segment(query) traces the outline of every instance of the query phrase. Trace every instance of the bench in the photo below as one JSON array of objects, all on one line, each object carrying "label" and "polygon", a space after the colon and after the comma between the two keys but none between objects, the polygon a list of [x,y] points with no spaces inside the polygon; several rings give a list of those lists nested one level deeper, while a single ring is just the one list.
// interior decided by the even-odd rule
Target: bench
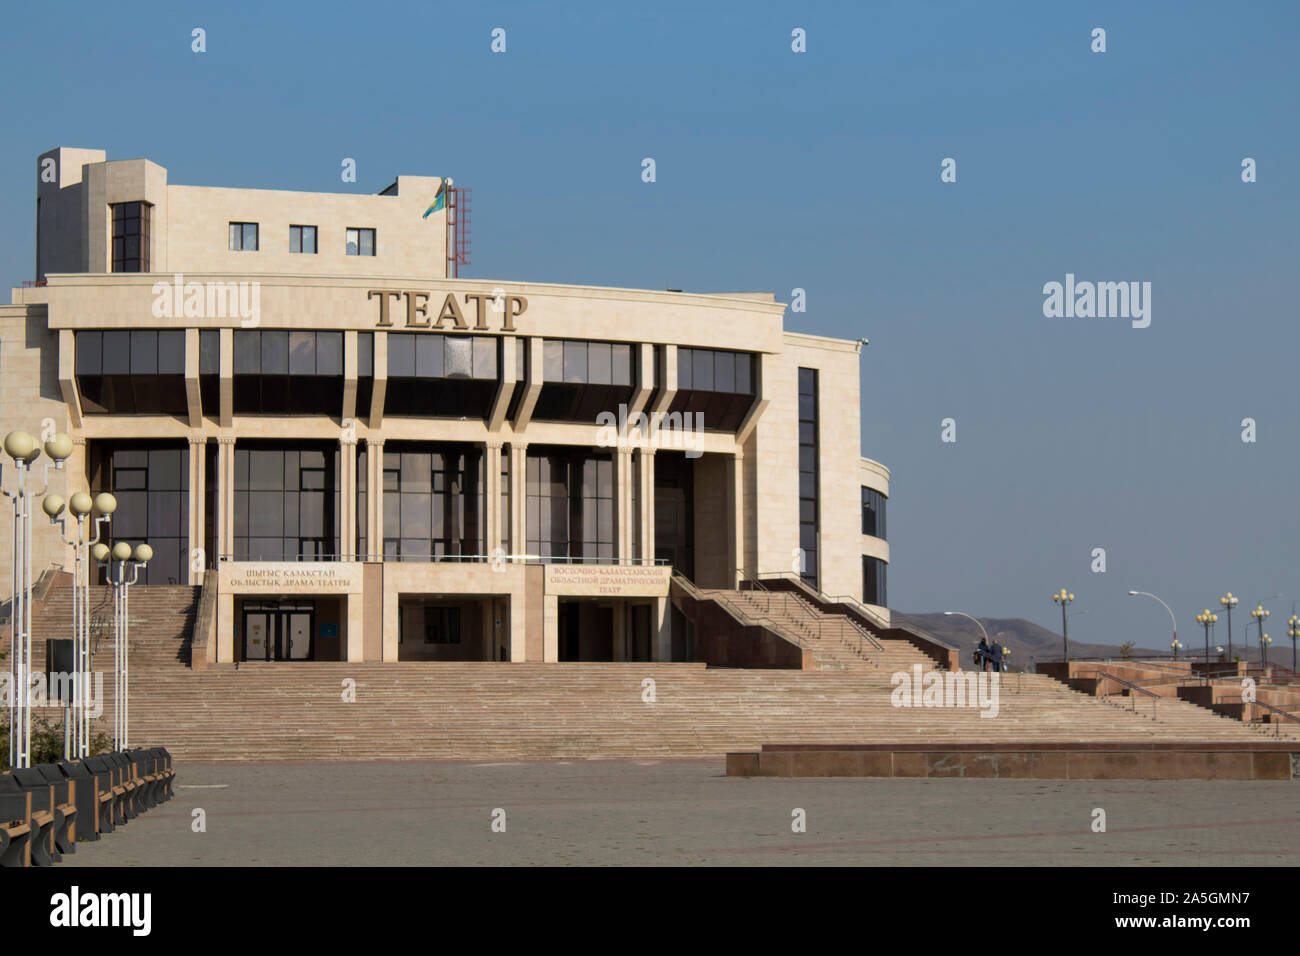
[{"label": "bench", "polygon": [[38,767],[48,774],[48,767],[68,779],[76,782],[75,793],[79,824],[77,831],[77,839],[83,842],[100,840],[101,833],[112,832],[112,808],[113,796],[110,788],[101,785],[100,777],[93,773],[81,762],[61,760],[56,764],[43,764]]},{"label": "bench", "polygon": [[79,817],[75,791],[76,783],[66,778],[52,765],[47,764],[24,769],[16,769],[12,772],[22,786],[35,790],[43,786],[50,786],[53,791],[53,808],[59,818],[54,831],[55,848],[58,854],[76,853],[76,825]]},{"label": "bench", "polygon": [[31,793],[14,793],[6,791],[0,794],[0,867],[22,867],[31,865],[32,809]]},{"label": "bench", "polygon": [[102,832],[110,832],[118,826],[125,825],[135,813],[128,813],[131,790],[122,782],[123,776],[120,766],[115,762],[110,760],[108,755],[88,756],[82,761],[89,771],[99,779],[101,790],[106,790],[111,796],[110,826],[101,828]]},{"label": "bench", "polygon": [[41,866],[52,865],[60,856],[54,842],[54,832],[57,824],[53,788],[48,785],[35,788],[23,787],[13,774],[0,774],[0,796],[25,796],[30,802],[29,824],[34,832],[29,837],[30,860],[32,865]]}]

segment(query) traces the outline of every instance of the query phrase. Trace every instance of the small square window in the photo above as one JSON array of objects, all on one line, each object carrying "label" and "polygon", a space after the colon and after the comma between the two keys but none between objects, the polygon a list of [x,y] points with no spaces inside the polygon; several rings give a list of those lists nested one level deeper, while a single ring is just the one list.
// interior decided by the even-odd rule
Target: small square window
[{"label": "small square window", "polygon": [[230,251],[258,251],[259,246],[258,239],[258,224],[245,222],[230,222],[228,233],[228,247]]},{"label": "small square window", "polygon": [[317,227],[304,225],[290,225],[290,253],[309,254],[317,254]]},{"label": "small square window", "polygon": [[376,231],[372,228],[347,228],[346,233],[346,254],[350,256],[376,256]]}]

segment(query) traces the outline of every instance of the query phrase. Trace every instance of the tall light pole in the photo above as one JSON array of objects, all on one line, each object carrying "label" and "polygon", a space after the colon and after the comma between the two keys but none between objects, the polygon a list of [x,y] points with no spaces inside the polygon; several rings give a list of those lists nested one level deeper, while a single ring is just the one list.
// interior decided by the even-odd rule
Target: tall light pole
[{"label": "tall light pole", "polygon": [[1231,616],[1232,610],[1239,604],[1239,599],[1230,592],[1227,592],[1224,597],[1219,598],[1220,605],[1224,607],[1227,617],[1228,639],[1228,650],[1227,655],[1229,663],[1231,663],[1232,657],[1232,637]]},{"label": "tall light pole", "polygon": [[1176,638],[1170,644],[1173,654],[1173,660],[1177,662],[1178,656],[1178,652],[1182,645]]},{"label": "tall light pole", "polygon": [[1218,621],[1218,616],[1207,609],[1195,616],[1195,620],[1199,623],[1203,625],[1205,634],[1205,661],[1208,675],[1209,657],[1209,638],[1211,627]]},{"label": "tall light pole", "polygon": [[1261,634],[1260,640],[1261,656],[1261,666],[1266,668],[1268,664],[1267,657],[1267,650],[1272,641],[1271,637],[1266,634]]},{"label": "tall light pole", "polygon": [[100,561],[108,557],[106,576],[114,592],[115,695],[114,706],[115,721],[114,734],[114,749],[120,751],[129,747],[129,588],[137,582],[140,570],[153,556],[152,548],[144,542],[132,548],[128,542],[118,541],[109,552],[97,550],[105,546],[99,545],[96,550]]},{"label": "tall light pole", "polygon": [[986,646],[991,646],[991,642],[986,630],[981,622],[976,618],[968,613],[957,611],[944,611],[945,616],[959,615],[967,618],[975,622],[980,629],[984,636]]},{"label": "tall light pole", "polygon": [[17,474],[16,491],[0,490],[12,500],[12,593],[10,617],[10,653],[9,766],[16,768],[30,768],[32,655],[31,644],[31,497],[44,497],[48,489],[49,468],[51,463],[60,471],[73,449],[72,440],[65,435],[56,434],[45,443],[45,450],[51,460],[45,464],[44,485],[39,491],[29,485],[28,475],[41,453],[41,447],[36,438],[26,431],[14,430],[4,437],[3,450],[13,461]]},{"label": "tall light pole", "polygon": [[[77,492],[67,501],[67,511],[76,525],[75,540],[63,539],[74,551],[73,612],[73,647],[74,651],[73,706],[76,713],[75,730],[65,742],[65,756],[70,759],[88,757],[90,750],[90,690],[91,668],[89,592],[90,582],[90,550],[99,544],[105,522],[109,521],[116,508],[116,500],[111,494],[102,493],[93,499],[87,492]],[[42,506],[51,521],[63,530],[62,499],[54,495],[47,495]]]},{"label": "tall light pole", "polygon": [[1262,607],[1262,604],[1257,604],[1256,608],[1251,611],[1251,615],[1255,620],[1259,628],[1261,653],[1263,652],[1264,646],[1264,633],[1263,629],[1265,621],[1269,616],[1270,612]]},{"label": "tall light pole", "polygon": [[1166,610],[1170,615],[1173,628],[1173,641],[1177,642],[1177,631],[1176,620],[1172,611],[1168,605],[1161,599],[1157,596],[1149,592],[1134,590],[1130,589],[1127,593],[1131,596],[1147,596],[1159,602]]},{"label": "tall light pole", "polygon": [[1074,595],[1063,588],[1060,591],[1052,596],[1053,601],[1061,606],[1062,611],[1063,631],[1063,653],[1065,662],[1068,664],[1069,659],[1068,652],[1068,627],[1066,609],[1070,603],[1074,600]]}]

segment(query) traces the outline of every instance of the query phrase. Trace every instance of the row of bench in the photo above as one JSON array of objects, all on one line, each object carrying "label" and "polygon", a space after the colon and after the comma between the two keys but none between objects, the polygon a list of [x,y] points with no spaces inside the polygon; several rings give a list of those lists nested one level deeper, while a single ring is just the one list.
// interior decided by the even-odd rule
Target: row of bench
[{"label": "row of bench", "polygon": [[174,772],[170,755],[163,747],[109,753],[77,760],[43,764],[0,774],[0,866],[51,865],[76,850],[76,842],[94,841],[174,795]]}]

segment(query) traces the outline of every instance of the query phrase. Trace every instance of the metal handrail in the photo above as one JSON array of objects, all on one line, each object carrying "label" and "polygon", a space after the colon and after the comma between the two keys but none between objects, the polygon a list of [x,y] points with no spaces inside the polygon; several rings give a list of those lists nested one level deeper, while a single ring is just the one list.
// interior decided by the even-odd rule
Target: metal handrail
[{"label": "metal handrail", "polygon": [[[599,559],[582,556],[545,556],[534,554],[502,553],[495,554],[389,555],[354,554],[328,554],[313,556],[293,556],[271,557],[255,556],[240,557],[230,554],[219,554],[216,559],[220,563],[257,562],[286,563],[326,562],[349,563],[399,562],[452,563],[490,563],[494,562],[544,564],[576,564],[614,566],[651,566],[641,559]],[[653,558],[653,566],[671,566],[671,558]]]},{"label": "metal handrail", "polygon": [[[1259,700],[1254,700],[1249,702],[1261,706],[1270,712],[1280,715],[1295,722],[1300,723],[1300,717],[1278,707]],[[1275,731],[1275,736],[1280,737],[1280,723],[1274,721]]]},{"label": "metal handrail", "polygon": [[[791,581],[799,588],[805,589],[820,601],[827,604],[843,604],[851,607],[860,613],[876,627],[882,630],[888,630],[890,625],[882,621],[879,616],[852,597],[831,597],[804,581],[796,575],[786,572],[764,572],[767,577]],[[843,624],[847,624],[864,641],[869,644],[877,651],[883,651],[884,647],[876,637],[847,615],[841,615],[841,637],[843,637]],[[746,570],[742,572],[744,581],[749,581],[757,588],[768,594],[773,593],[763,583],[761,574]],[[824,617],[818,617],[819,627],[824,623]],[[804,607],[821,614],[820,609],[812,609]]]},{"label": "metal handrail", "polygon": [[793,645],[802,649],[812,649],[808,643],[808,638],[801,638],[770,618],[757,616],[721,595],[704,595],[696,585],[679,572],[674,572],[671,579],[693,599],[699,601],[713,601],[743,626],[761,626],[768,629]]},{"label": "metal handrail", "polygon": [[[1095,670],[1088,673],[1117,683],[1152,699],[1152,719],[1156,721],[1156,705],[1161,696],[1151,692],[1135,683],[1101,670]],[[1097,694],[1102,699],[1107,699],[1110,695],[1107,691]],[[1136,699],[1130,693],[1133,703],[1133,712],[1137,714]],[[1085,672],[1080,672],[1079,676],[1083,676]],[[1099,689],[1105,688],[1103,683]]]}]

